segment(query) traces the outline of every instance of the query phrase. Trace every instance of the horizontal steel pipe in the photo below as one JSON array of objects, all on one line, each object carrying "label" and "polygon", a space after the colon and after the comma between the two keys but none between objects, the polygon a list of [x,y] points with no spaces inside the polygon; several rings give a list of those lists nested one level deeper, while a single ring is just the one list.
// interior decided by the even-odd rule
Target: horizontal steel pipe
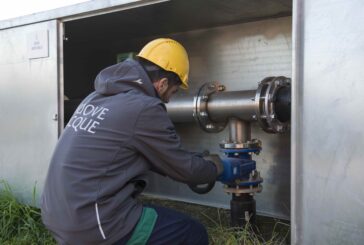
[{"label": "horizontal steel pipe", "polygon": [[[256,91],[251,90],[249,91],[242,91],[222,92],[211,94],[209,98],[207,106],[208,114],[211,119],[216,122],[225,122],[228,118],[233,117],[238,118],[242,120],[249,121],[253,120],[252,116],[255,114],[256,103],[255,105],[254,99]],[[194,104],[194,98],[193,94],[188,96],[180,97],[173,98],[167,105],[166,103],[168,113],[173,122],[180,123],[190,122],[194,122],[195,120],[193,116]]]},{"label": "horizontal steel pipe", "polygon": [[166,105],[168,113],[173,122],[178,123],[196,122],[203,130],[210,133],[214,133],[222,131],[230,118],[235,118],[246,122],[257,121],[262,129],[269,133],[283,133],[289,129],[291,96],[290,83],[291,79],[282,76],[278,77],[268,77],[262,80],[258,85],[257,90],[237,91],[224,91],[226,87],[214,82],[210,83],[206,83],[201,86],[196,95],[190,95],[177,97],[173,99]]},{"label": "horizontal steel pipe", "polygon": [[208,107],[208,113],[211,119],[216,122],[225,122],[228,118],[233,117],[246,121],[252,121],[255,114],[256,106],[254,99],[256,92],[255,90],[251,90],[247,91],[239,91],[227,92],[215,93],[210,96],[207,107]]},{"label": "horizontal steel pipe", "polygon": [[173,122],[178,123],[195,122],[195,120],[193,116],[194,104],[194,96],[192,95],[185,95],[187,96],[179,97],[172,97],[171,101],[168,103],[166,105],[169,116]]}]

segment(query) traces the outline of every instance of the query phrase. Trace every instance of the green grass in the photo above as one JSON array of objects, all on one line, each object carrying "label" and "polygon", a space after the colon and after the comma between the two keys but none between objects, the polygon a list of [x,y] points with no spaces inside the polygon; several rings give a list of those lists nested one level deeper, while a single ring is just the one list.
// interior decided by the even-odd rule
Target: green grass
[{"label": "green grass", "polygon": [[[189,215],[197,219],[204,224],[208,231],[211,245],[258,245],[262,244],[269,245],[278,245],[289,244],[289,224],[275,219],[257,216],[257,226],[253,228],[249,225],[243,228],[230,228],[229,223],[230,218],[228,210],[192,204],[142,196],[141,199],[144,203],[157,205],[172,208]],[[40,209],[35,208],[35,187],[33,190],[33,201],[32,205],[27,205],[20,202],[15,196],[9,185],[5,181],[0,181],[0,245],[10,245],[56,244],[54,240],[41,222],[40,213]]]},{"label": "green grass", "polygon": [[40,216],[40,210],[34,207],[35,197],[35,187],[33,190],[33,206],[20,203],[15,197],[9,185],[5,181],[0,181],[0,244],[4,245],[11,244],[21,245],[40,244],[55,244],[55,242],[43,225]]},{"label": "green grass", "polygon": [[289,244],[289,235],[290,227],[289,222],[262,216],[256,216],[256,224],[254,227],[249,224],[242,228],[230,227],[230,214],[229,210],[216,208],[193,204],[149,197],[144,195],[141,199],[144,203],[172,208],[188,215],[200,221],[207,228],[209,236],[210,245],[280,245]]}]

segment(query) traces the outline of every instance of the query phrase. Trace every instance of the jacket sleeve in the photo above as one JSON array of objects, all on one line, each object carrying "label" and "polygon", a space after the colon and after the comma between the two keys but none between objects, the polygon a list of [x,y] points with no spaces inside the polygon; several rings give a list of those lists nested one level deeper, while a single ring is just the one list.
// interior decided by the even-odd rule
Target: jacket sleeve
[{"label": "jacket sleeve", "polygon": [[147,106],[141,111],[135,126],[134,136],[132,140],[132,145],[149,161],[152,166],[152,170],[161,174],[166,175],[175,180],[188,184],[203,184],[215,181],[217,176],[217,170],[213,162],[204,160],[201,155],[195,154],[184,150],[181,146],[180,139],[175,130],[174,126],[169,118],[164,106],[160,103]]}]

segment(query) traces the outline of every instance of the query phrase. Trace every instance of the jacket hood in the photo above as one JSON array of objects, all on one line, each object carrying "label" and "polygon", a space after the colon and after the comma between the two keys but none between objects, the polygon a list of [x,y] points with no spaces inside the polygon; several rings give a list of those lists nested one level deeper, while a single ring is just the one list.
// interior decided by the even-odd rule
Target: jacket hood
[{"label": "jacket hood", "polygon": [[142,66],[136,60],[130,59],[125,60],[125,61],[103,69],[97,76],[95,80],[95,89],[97,93],[105,95],[114,95],[119,93],[126,92],[132,90],[137,90],[141,91],[150,96],[159,97],[150,79]]}]

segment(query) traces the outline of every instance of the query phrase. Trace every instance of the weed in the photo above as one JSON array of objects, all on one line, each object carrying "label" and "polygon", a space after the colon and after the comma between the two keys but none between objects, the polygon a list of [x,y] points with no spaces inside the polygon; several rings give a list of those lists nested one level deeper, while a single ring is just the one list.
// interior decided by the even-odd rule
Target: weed
[{"label": "weed", "polygon": [[15,244],[19,245],[38,244],[55,244],[55,242],[41,222],[40,209],[33,207],[35,204],[35,197],[36,191],[34,186],[33,190],[33,206],[24,204],[20,203],[15,197],[9,185],[4,181],[0,181],[0,244]]},{"label": "weed", "polygon": [[[229,222],[230,218],[228,210],[220,209],[180,202],[147,197],[141,198],[144,203],[153,204],[173,208],[189,215],[199,220],[207,227],[210,243],[212,245],[280,245],[287,244],[287,238],[289,235],[289,225],[279,221],[263,218],[258,216],[257,221],[258,227],[252,227],[249,224],[242,228],[233,228],[229,226]],[[0,245],[30,245],[37,244],[52,245],[56,244],[54,240],[41,222],[40,209],[34,207],[35,203],[36,189],[33,187],[33,200],[32,205],[22,204],[14,195],[9,185],[4,181],[0,181]]]},{"label": "weed", "polygon": [[175,209],[181,212],[185,213],[194,218],[199,220],[207,229],[209,236],[210,245],[283,245],[289,243],[288,239],[290,226],[289,224],[275,219],[259,216],[256,217],[257,221],[257,226],[253,226],[248,224],[244,227],[230,227],[230,214],[229,210],[223,209],[218,209],[210,207],[186,203],[167,200],[154,198],[147,196],[143,196],[142,201],[149,204],[158,205]]}]

